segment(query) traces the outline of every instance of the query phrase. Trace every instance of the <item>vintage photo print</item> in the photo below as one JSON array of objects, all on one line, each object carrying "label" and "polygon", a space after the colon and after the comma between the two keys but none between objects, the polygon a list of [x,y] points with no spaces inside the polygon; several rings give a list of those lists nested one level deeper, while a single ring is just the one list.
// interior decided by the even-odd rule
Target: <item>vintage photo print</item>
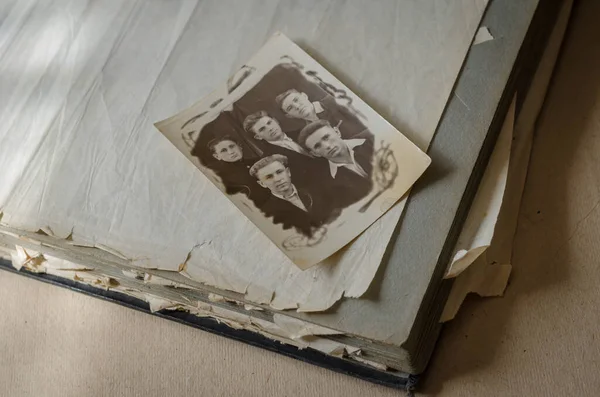
[{"label": "vintage photo print", "polygon": [[379,218],[405,194],[430,163],[430,158],[283,34],[275,34],[260,51],[221,87],[199,102],[169,119],[156,123],[157,128],[224,193],[223,199],[229,199],[298,266],[304,269],[316,264],[342,248]]}]

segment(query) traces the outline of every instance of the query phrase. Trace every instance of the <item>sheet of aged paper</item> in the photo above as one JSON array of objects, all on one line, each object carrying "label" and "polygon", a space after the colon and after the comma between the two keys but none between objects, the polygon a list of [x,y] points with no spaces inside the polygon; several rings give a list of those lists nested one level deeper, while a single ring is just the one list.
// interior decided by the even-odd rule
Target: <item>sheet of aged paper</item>
[{"label": "sheet of aged paper", "polygon": [[482,0],[413,2],[379,1],[371,4],[359,1],[200,2],[196,1],[167,2],[149,1],[108,2],[16,1],[3,11],[0,67],[2,91],[9,94],[0,97],[0,166],[2,173],[0,208],[4,215],[1,223],[30,230],[44,229],[59,237],[71,237],[76,244],[101,246],[128,258],[140,266],[177,271],[188,256],[186,274],[210,285],[246,293],[249,299],[270,302],[275,307],[322,311],[343,296],[357,297],[363,294],[373,277],[402,211],[402,203],[394,207],[345,249],[328,259],[327,263],[301,273],[261,232],[248,239],[255,227],[230,203],[223,204],[218,191],[154,129],[152,123],[170,116],[211,92],[216,82],[228,79],[276,30],[285,33],[422,149],[427,148],[488,1]]},{"label": "sheet of aged paper", "polygon": [[430,164],[430,158],[294,43],[281,33],[276,33],[261,48],[229,81],[189,108],[155,125],[176,148],[222,191],[224,200],[228,199],[295,264],[303,270],[320,262],[347,244],[386,212],[403,196]]}]

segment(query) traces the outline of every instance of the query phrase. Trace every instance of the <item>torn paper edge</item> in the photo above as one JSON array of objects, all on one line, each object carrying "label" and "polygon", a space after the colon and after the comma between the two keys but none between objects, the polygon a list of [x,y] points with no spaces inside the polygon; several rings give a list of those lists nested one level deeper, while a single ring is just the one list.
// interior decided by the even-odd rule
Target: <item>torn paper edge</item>
[{"label": "torn paper edge", "polygon": [[278,325],[281,328],[285,330],[292,339],[298,339],[306,336],[331,335],[338,335],[343,334],[342,332],[324,327],[287,316],[276,313],[273,316],[274,323]]},{"label": "torn paper edge", "polygon": [[[515,153],[519,158],[515,159],[511,158],[507,191],[519,196],[518,202],[513,202],[509,213],[502,207],[500,217],[504,218],[510,217],[518,217],[532,145],[531,145],[535,128],[535,122],[542,108],[557,59],[565,34],[573,4],[573,0],[569,0],[563,4],[559,16],[537,69],[517,120],[516,119],[513,134],[524,142],[519,153]],[[512,247],[518,222],[514,222],[509,232],[510,240],[508,245],[501,248],[511,252],[504,252],[502,256],[495,253],[493,257],[487,258],[488,248],[493,248],[502,243],[492,239],[490,244],[461,275],[456,278],[439,322],[445,322],[454,318],[467,295],[473,292],[483,297],[500,296],[504,294],[512,268],[510,263],[495,263],[501,257],[508,259],[512,256]],[[518,164],[512,164],[513,160],[518,160]]]},{"label": "torn paper edge", "polygon": [[476,45],[489,41],[493,40],[494,38],[488,28],[484,26],[483,26],[478,29],[478,30],[476,34],[472,46]]},{"label": "torn paper edge", "polygon": [[[89,276],[81,277],[76,271],[86,272],[95,270],[88,266],[79,265],[72,262],[41,253],[19,246],[15,246],[15,251],[10,253],[14,266],[18,271],[24,267],[32,272],[55,274],[64,278],[70,278],[76,281],[89,282],[93,285],[101,284],[112,289],[119,290],[120,283],[112,277],[101,275],[94,275],[90,272]],[[294,340],[309,336],[330,335],[341,335],[341,332],[297,319],[278,314],[274,314],[274,322],[289,338]],[[148,301],[152,312],[175,308],[181,304],[165,298],[154,296]],[[250,310],[263,310],[262,308],[210,293],[207,298],[212,302],[234,303]],[[173,283],[167,282],[150,283],[149,281],[156,277],[149,275],[140,280],[140,274],[123,270],[123,275],[139,282],[167,287],[174,287]],[[216,308],[207,303],[203,303],[208,307],[212,307],[217,313],[221,310],[227,310],[222,308]],[[249,316],[247,322],[251,321]]]},{"label": "torn paper edge", "polygon": [[444,279],[455,278],[468,268],[489,246],[493,238],[495,228],[502,205],[507,183],[513,133],[516,97],[512,101],[503,124],[495,147],[481,182],[458,240],[453,259],[448,267]]},{"label": "torn paper edge", "polygon": [[92,267],[78,264],[62,259],[40,253],[36,251],[19,246],[15,246],[14,251],[11,251],[11,262],[13,267],[18,271],[24,268],[33,273],[42,273],[49,274],[64,278],[71,279],[75,281],[84,282],[90,285],[106,290],[117,287],[121,284],[115,278],[104,275],[95,274]]},{"label": "torn paper edge", "polygon": [[[270,339],[295,346],[300,349],[310,348],[332,356],[356,361],[379,370],[384,371],[388,369],[386,365],[361,357],[361,348],[337,341],[320,337],[320,335],[340,335],[340,332],[296,319],[291,319],[279,314],[272,322],[200,301],[185,303],[142,291],[133,287],[128,287],[109,276],[92,272],[78,272],[44,267],[48,262],[57,263],[64,260],[23,248],[15,245],[15,250],[9,252],[14,259],[13,267],[18,268],[26,268],[44,272],[92,286],[108,289],[143,300],[149,304],[150,311],[154,313],[163,310],[179,310],[188,312],[199,317],[209,317],[234,329],[243,329],[258,333]],[[213,294],[211,301],[220,302],[230,302],[231,300]],[[68,266],[73,270],[84,268],[74,263]],[[31,258],[38,258],[40,264],[32,265]],[[161,289],[169,285],[158,284]],[[144,282],[138,278],[133,278],[137,282]],[[256,310],[257,306],[249,309]]]},{"label": "torn paper edge", "polygon": [[440,318],[440,322],[446,322],[453,319],[456,315],[468,293],[476,293],[482,297],[493,297],[502,296],[508,282],[512,269],[511,264],[489,264],[485,252],[455,280],[447,300],[442,314]]}]

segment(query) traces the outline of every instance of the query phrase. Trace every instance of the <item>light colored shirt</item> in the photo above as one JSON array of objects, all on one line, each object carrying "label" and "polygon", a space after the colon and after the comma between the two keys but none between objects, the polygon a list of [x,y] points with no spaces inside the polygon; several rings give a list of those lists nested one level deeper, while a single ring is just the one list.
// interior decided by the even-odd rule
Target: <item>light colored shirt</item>
[{"label": "light colored shirt", "polygon": [[306,208],[300,198],[297,189],[294,184],[293,186],[292,184],[293,189],[293,193],[289,196],[286,197],[272,192],[273,195],[278,198],[287,201],[306,212],[308,212]]},{"label": "light colored shirt", "polygon": [[[317,102],[312,102],[315,113],[317,115],[325,111],[320,102],[316,101]],[[337,124],[336,125],[332,125],[332,127],[336,128],[339,130],[340,125],[342,124],[342,120],[339,120]],[[310,120],[305,120],[309,123],[312,121]]]},{"label": "light colored shirt", "polygon": [[322,113],[324,110],[324,109],[319,101],[315,101],[317,102],[312,102],[314,109],[316,114]]},{"label": "light colored shirt", "polygon": [[363,144],[367,140],[363,139],[349,139],[344,141],[349,150],[351,161],[350,163],[338,163],[329,161],[330,172],[332,177],[335,178],[337,171],[339,167],[344,167],[357,174],[362,177],[367,178],[368,176],[361,166],[357,163],[355,159],[354,148]]},{"label": "light colored shirt", "polygon": [[316,116],[320,113],[324,112],[324,108],[322,106],[320,102],[316,101],[317,102],[312,102],[313,108],[315,112],[314,117],[316,118],[314,119],[313,120],[312,115],[308,118],[303,118],[304,120],[307,124],[317,120],[320,119]]},{"label": "light colored shirt", "polygon": [[268,141],[269,143],[280,147],[285,148],[304,155],[308,155],[308,153],[301,146],[286,135],[285,135],[283,139],[275,141]]}]

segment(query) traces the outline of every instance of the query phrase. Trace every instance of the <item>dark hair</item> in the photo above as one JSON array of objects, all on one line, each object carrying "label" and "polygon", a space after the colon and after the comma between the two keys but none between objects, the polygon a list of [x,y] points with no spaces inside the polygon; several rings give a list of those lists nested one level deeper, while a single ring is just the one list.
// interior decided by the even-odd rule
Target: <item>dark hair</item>
[{"label": "dark hair", "polygon": [[286,156],[279,154],[275,154],[270,156],[263,158],[253,164],[249,171],[251,176],[256,177],[257,172],[261,169],[274,162],[279,162],[286,167],[288,166],[288,159]]},{"label": "dark hair", "polygon": [[297,93],[299,94],[301,93],[297,90],[292,88],[293,89],[289,89],[282,93],[276,96],[275,100],[279,107],[283,110],[282,107],[283,102],[287,96],[288,96],[293,93]]},{"label": "dark hair", "polygon": [[240,143],[237,139],[232,137],[229,135],[225,135],[223,136],[217,137],[208,142],[207,146],[212,153],[215,153],[215,149],[214,149],[217,144],[223,141],[228,140],[233,142],[237,144],[240,148],[242,147]]},{"label": "dark hair", "polygon": [[300,132],[298,136],[298,143],[306,149],[310,150],[306,145],[306,141],[308,137],[321,128],[328,127],[332,128],[330,123],[326,120],[319,119],[319,120],[312,122],[304,127]]},{"label": "dark hair", "polygon": [[270,117],[266,111],[261,111],[253,113],[245,118],[243,123],[243,127],[245,131],[250,132],[251,129],[261,118],[266,117]]}]

